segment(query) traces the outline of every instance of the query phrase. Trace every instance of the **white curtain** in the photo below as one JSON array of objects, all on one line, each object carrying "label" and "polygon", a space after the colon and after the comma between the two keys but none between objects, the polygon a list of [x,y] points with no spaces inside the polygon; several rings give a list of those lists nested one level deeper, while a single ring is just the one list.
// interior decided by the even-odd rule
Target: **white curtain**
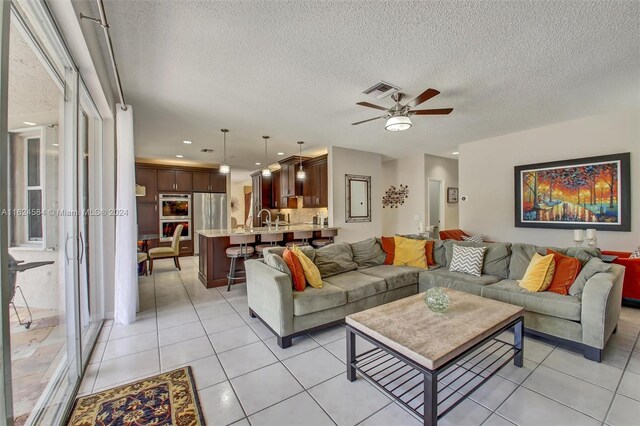
[{"label": "white curtain", "polygon": [[118,211],[128,211],[127,215],[116,215],[115,292],[115,323],[128,324],[135,322],[138,303],[137,256],[137,221],[135,191],[135,169],[134,146],[133,117],[132,107],[128,105],[126,111],[122,109],[120,104],[117,104],[116,127],[117,149],[117,181],[116,188],[117,192],[116,207]]}]

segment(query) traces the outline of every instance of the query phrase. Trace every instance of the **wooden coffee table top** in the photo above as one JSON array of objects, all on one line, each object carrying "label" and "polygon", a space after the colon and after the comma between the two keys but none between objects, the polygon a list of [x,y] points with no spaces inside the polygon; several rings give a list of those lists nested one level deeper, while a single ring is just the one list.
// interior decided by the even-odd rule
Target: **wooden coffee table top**
[{"label": "wooden coffee table top", "polygon": [[432,312],[426,305],[423,293],[412,296],[347,316],[346,323],[352,327],[375,339],[411,360],[431,370],[436,369],[524,314],[524,308],[451,289],[445,288],[446,293],[450,296],[451,303],[447,312],[440,314]]}]

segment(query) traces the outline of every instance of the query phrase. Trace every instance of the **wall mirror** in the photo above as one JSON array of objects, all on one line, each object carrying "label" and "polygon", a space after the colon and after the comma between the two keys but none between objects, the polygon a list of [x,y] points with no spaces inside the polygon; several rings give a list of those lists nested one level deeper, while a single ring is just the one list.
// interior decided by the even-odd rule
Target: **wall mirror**
[{"label": "wall mirror", "polygon": [[346,198],[346,222],[371,222],[371,176],[352,175],[346,174],[346,188],[345,192]]}]

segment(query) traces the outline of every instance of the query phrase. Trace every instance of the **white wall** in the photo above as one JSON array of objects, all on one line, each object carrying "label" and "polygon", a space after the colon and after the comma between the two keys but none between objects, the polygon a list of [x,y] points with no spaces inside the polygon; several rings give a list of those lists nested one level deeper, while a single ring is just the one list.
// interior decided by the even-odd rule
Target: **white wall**
[{"label": "white wall", "polygon": [[[328,149],[328,174],[330,225],[340,227],[336,241],[355,242],[373,236],[380,236],[382,232],[382,209],[381,205],[382,189],[382,156],[378,154],[333,146]],[[371,185],[372,189],[371,206],[372,222],[345,223],[345,174],[351,174],[371,176]]]},{"label": "white wall", "polygon": [[632,250],[640,244],[640,199],[638,188],[640,173],[640,106],[610,113],[538,128],[464,144],[459,147],[460,157],[460,195],[468,196],[468,201],[460,203],[460,228],[472,234],[481,233],[496,241],[526,242],[543,245],[572,246],[572,230],[515,228],[514,223],[514,166],[534,163],[627,152],[631,152],[632,232],[610,232],[598,231],[599,248],[607,249]]},{"label": "white wall", "polygon": [[382,183],[381,194],[379,202],[381,203],[382,197],[391,186],[398,188],[400,184],[407,185],[409,190],[408,198],[406,198],[404,204],[394,208],[386,207],[382,209],[382,231],[383,235],[405,234],[418,232],[420,222],[426,225],[426,210],[425,167],[423,154],[399,159],[382,162]]},{"label": "white wall", "polygon": [[[441,230],[446,229],[459,229],[459,203],[446,203],[447,187],[458,187],[458,160],[425,154],[424,159],[425,170],[424,172],[425,180],[429,178],[439,179],[443,180],[442,191],[444,199],[444,213],[441,212],[441,221],[444,220],[441,225]],[[428,185],[425,185],[427,196],[427,201],[429,189]]]},{"label": "white wall", "polygon": [[[235,212],[229,209],[231,218],[232,216],[237,220],[237,224],[241,225],[245,223],[246,218],[244,218],[245,201],[244,198],[244,188],[247,184],[247,182],[231,182],[230,187],[230,191],[229,204],[232,198],[236,205]],[[227,227],[231,227],[231,222],[229,222]]]}]

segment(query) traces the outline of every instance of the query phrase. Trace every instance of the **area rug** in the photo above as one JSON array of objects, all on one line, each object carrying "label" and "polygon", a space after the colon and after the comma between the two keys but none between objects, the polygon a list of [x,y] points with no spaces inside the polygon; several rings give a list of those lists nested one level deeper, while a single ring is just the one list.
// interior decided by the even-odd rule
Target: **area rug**
[{"label": "area rug", "polygon": [[67,424],[72,426],[143,425],[166,426],[204,426],[205,423],[200,406],[191,367],[185,367],[175,370],[77,399],[69,420]]}]

